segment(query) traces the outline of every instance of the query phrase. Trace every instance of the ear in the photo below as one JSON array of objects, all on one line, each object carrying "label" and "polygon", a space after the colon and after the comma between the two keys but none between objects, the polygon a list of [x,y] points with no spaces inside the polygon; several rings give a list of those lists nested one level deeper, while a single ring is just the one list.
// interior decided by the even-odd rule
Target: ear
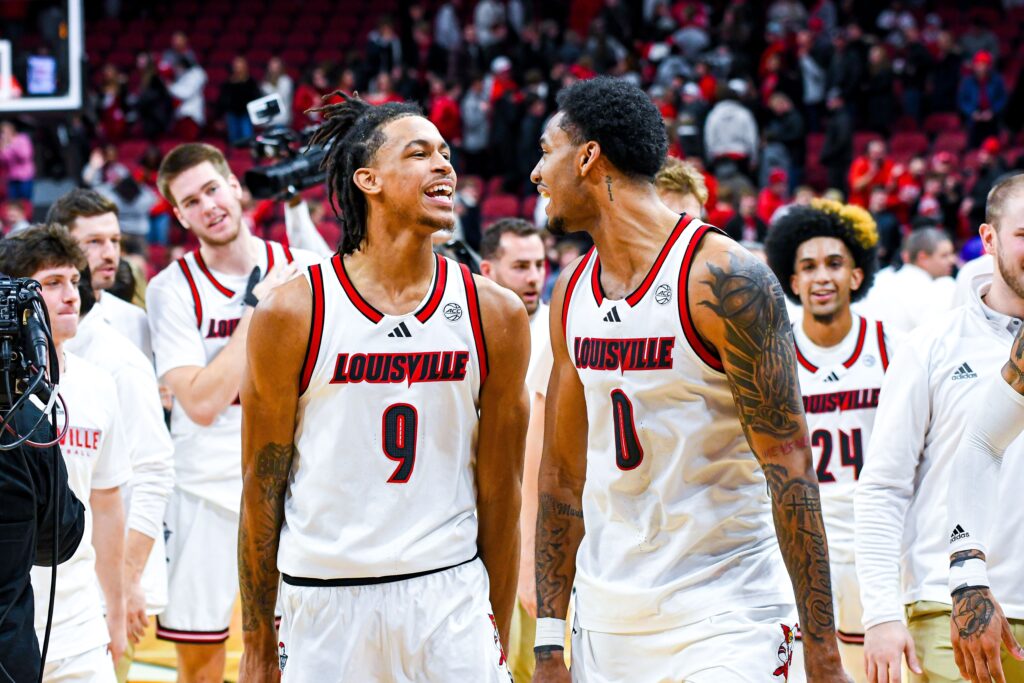
[{"label": "ear", "polygon": [[493,267],[491,262],[487,260],[481,260],[480,265],[481,275],[489,279],[492,279],[493,271]]},{"label": "ear", "polygon": [[796,273],[794,269],[794,271],[790,278],[790,290],[794,293],[798,293],[799,289],[798,288],[798,278]]},{"label": "ear", "polygon": [[380,179],[373,168],[360,168],[355,171],[353,175],[353,181],[358,188],[365,194],[379,194],[382,190]]},{"label": "ear", "polygon": [[979,228],[979,233],[986,254],[993,255],[997,253],[997,228],[991,224],[983,223]]},{"label": "ear", "polygon": [[174,215],[184,229],[189,230],[190,228],[176,204],[172,204],[172,210]]},{"label": "ear", "polygon": [[239,180],[234,174],[230,174],[227,178],[227,184],[231,187],[233,195],[237,200],[241,201],[243,194],[242,188]]},{"label": "ear", "polygon": [[581,149],[578,160],[578,166],[581,177],[585,177],[595,169],[598,161],[602,156],[602,152],[599,144],[595,141],[588,141]]},{"label": "ear", "polygon": [[858,291],[864,282],[864,272],[862,268],[857,267],[852,269],[851,274],[851,291]]}]

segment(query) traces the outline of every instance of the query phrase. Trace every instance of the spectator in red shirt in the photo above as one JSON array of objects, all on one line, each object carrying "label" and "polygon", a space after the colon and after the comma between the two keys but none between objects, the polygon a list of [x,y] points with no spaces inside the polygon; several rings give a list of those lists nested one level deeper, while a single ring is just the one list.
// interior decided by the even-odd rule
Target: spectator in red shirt
[{"label": "spectator in red shirt", "polygon": [[310,109],[321,106],[322,102],[321,97],[330,90],[330,84],[327,75],[327,70],[325,66],[319,65],[312,68],[307,75],[300,83],[296,90],[293,101],[293,114],[292,119],[296,128],[301,129],[309,125],[318,125],[321,120],[320,114],[315,112],[305,113]]},{"label": "spectator in red shirt", "polygon": [[871,192],[876,187],[886,187],[892,178],[893,162],[886,158],[887,149],[885,142],[878,140],[872,140],[867,147],[866,154],[859,156],[854,160],[849,172],[849,182],[850,190],[849,203],[867,208]]},{"label": "spectator in red shirt", "polygon": [[430,94],[428,118],[437,128],[443,138],[453,144],[457,144],[461,138],[461,116],[458,102],[446,88],[445,82],[439,77],[431,76],[429,80]]},{"label": "spectator in red shirt", "polygon": [[768,184],[759,194],[757,201],[757,216],[766,224],[770,224],[772,216],[778,208],[787,203],[789,195],[788,188],[788,176],[784,170],[776,168],[768,173]]}]

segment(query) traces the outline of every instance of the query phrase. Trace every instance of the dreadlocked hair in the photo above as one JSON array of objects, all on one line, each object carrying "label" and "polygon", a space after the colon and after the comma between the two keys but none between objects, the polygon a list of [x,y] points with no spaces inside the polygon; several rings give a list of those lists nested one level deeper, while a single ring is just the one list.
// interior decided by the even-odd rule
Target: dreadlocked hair
[{"label": "dreadlocked hair", "polygon": [[382,127],[390,121],[408,116],[423,116],[422,110],[417,105],[406,103],[391,103],[375,106],[341,91],[336,91],[324,97],[339,97],[342,101],[308,110],[322,115],[324,121],[310,141],[311,145],[331,146],[319,168],[327,173],[328,200],[336,216],[341,220],[344,230],[338,253],[343,255],[353,253],[361,248],[366,237],[366,223],[367,205],[365,197],[353,181],[354,172],[368,164],[385,140]]},{"label": "dreadlocked hair", "polygon": [[851,253],[855,266],[863,271],[863,282],[857,290],[851,292],[851,301],[856,302],[865,296],[871,287],[878,268],[877,253],[878,236],[874,221],[868,212],[862,209],[832,201],[816,200],[809,206],[794,206],[774,223],[765,241],[765,250],[769,265],[776,275],[787,297],[798,304],[800,298],[792,289],[791,280],[795,270],[796,253],[802,243],[817,237],[833,237],[843,242]]}]

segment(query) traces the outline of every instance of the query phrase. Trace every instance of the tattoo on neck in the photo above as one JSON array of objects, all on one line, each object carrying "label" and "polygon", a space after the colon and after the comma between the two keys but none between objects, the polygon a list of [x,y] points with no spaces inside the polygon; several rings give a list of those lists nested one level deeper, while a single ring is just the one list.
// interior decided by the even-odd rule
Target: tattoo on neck
[{"label": "tattoo on neck", "polygon": [[610,175],[606,175],[605,181],[608,189],[609,200],[613,202],[614,200],[612,192],[612,186],[613,180]]}]

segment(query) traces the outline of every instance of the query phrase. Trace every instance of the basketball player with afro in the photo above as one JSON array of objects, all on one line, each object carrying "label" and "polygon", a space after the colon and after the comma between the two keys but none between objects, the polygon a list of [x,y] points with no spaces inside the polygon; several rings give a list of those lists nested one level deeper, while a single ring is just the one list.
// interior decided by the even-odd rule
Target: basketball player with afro
[{"label": "basketball player with afro", "polygon": [[[240,681],[289,681],[470,681],[488,683],[510,680],[503,652],[516,594],[519,541],[520,486],[529,407],[525,387],[530,335],[526,311],[515,294],[432,252],[431,234],[454,226],[453,198],[456,180],[447,143],[416,106],[397,103],[374,106],[336,92],[342,101],[322,108],[325,120],[314,141],[333,144],[324,164],[330,197],[344,218],[344,236],[338,253],[275,291],[256,309],[248,338],[246,375],[243,385],[243,494],[239,554],[245,648]],[[274,609],[280,575],[281,636],[275,638]]]},{"label": "basketball player with afro", "polygon": [[798,371],[830,552],[833,591],[837,604],[837,633],[845,668],[857,681],[864,681],[862,612],[854,562],[854,493],[873,425],[880,388],[893,349],[881,322],[870,321],[851,312],[851,303],[862,298],[870,289],[877,267],[877,232],[874,220],[865,209],[828,200],[813,200],[810,206],[793,207],[773,226],[766,241],[767,258],[787,297],[802,306],[803,319],[794,321]]}]

